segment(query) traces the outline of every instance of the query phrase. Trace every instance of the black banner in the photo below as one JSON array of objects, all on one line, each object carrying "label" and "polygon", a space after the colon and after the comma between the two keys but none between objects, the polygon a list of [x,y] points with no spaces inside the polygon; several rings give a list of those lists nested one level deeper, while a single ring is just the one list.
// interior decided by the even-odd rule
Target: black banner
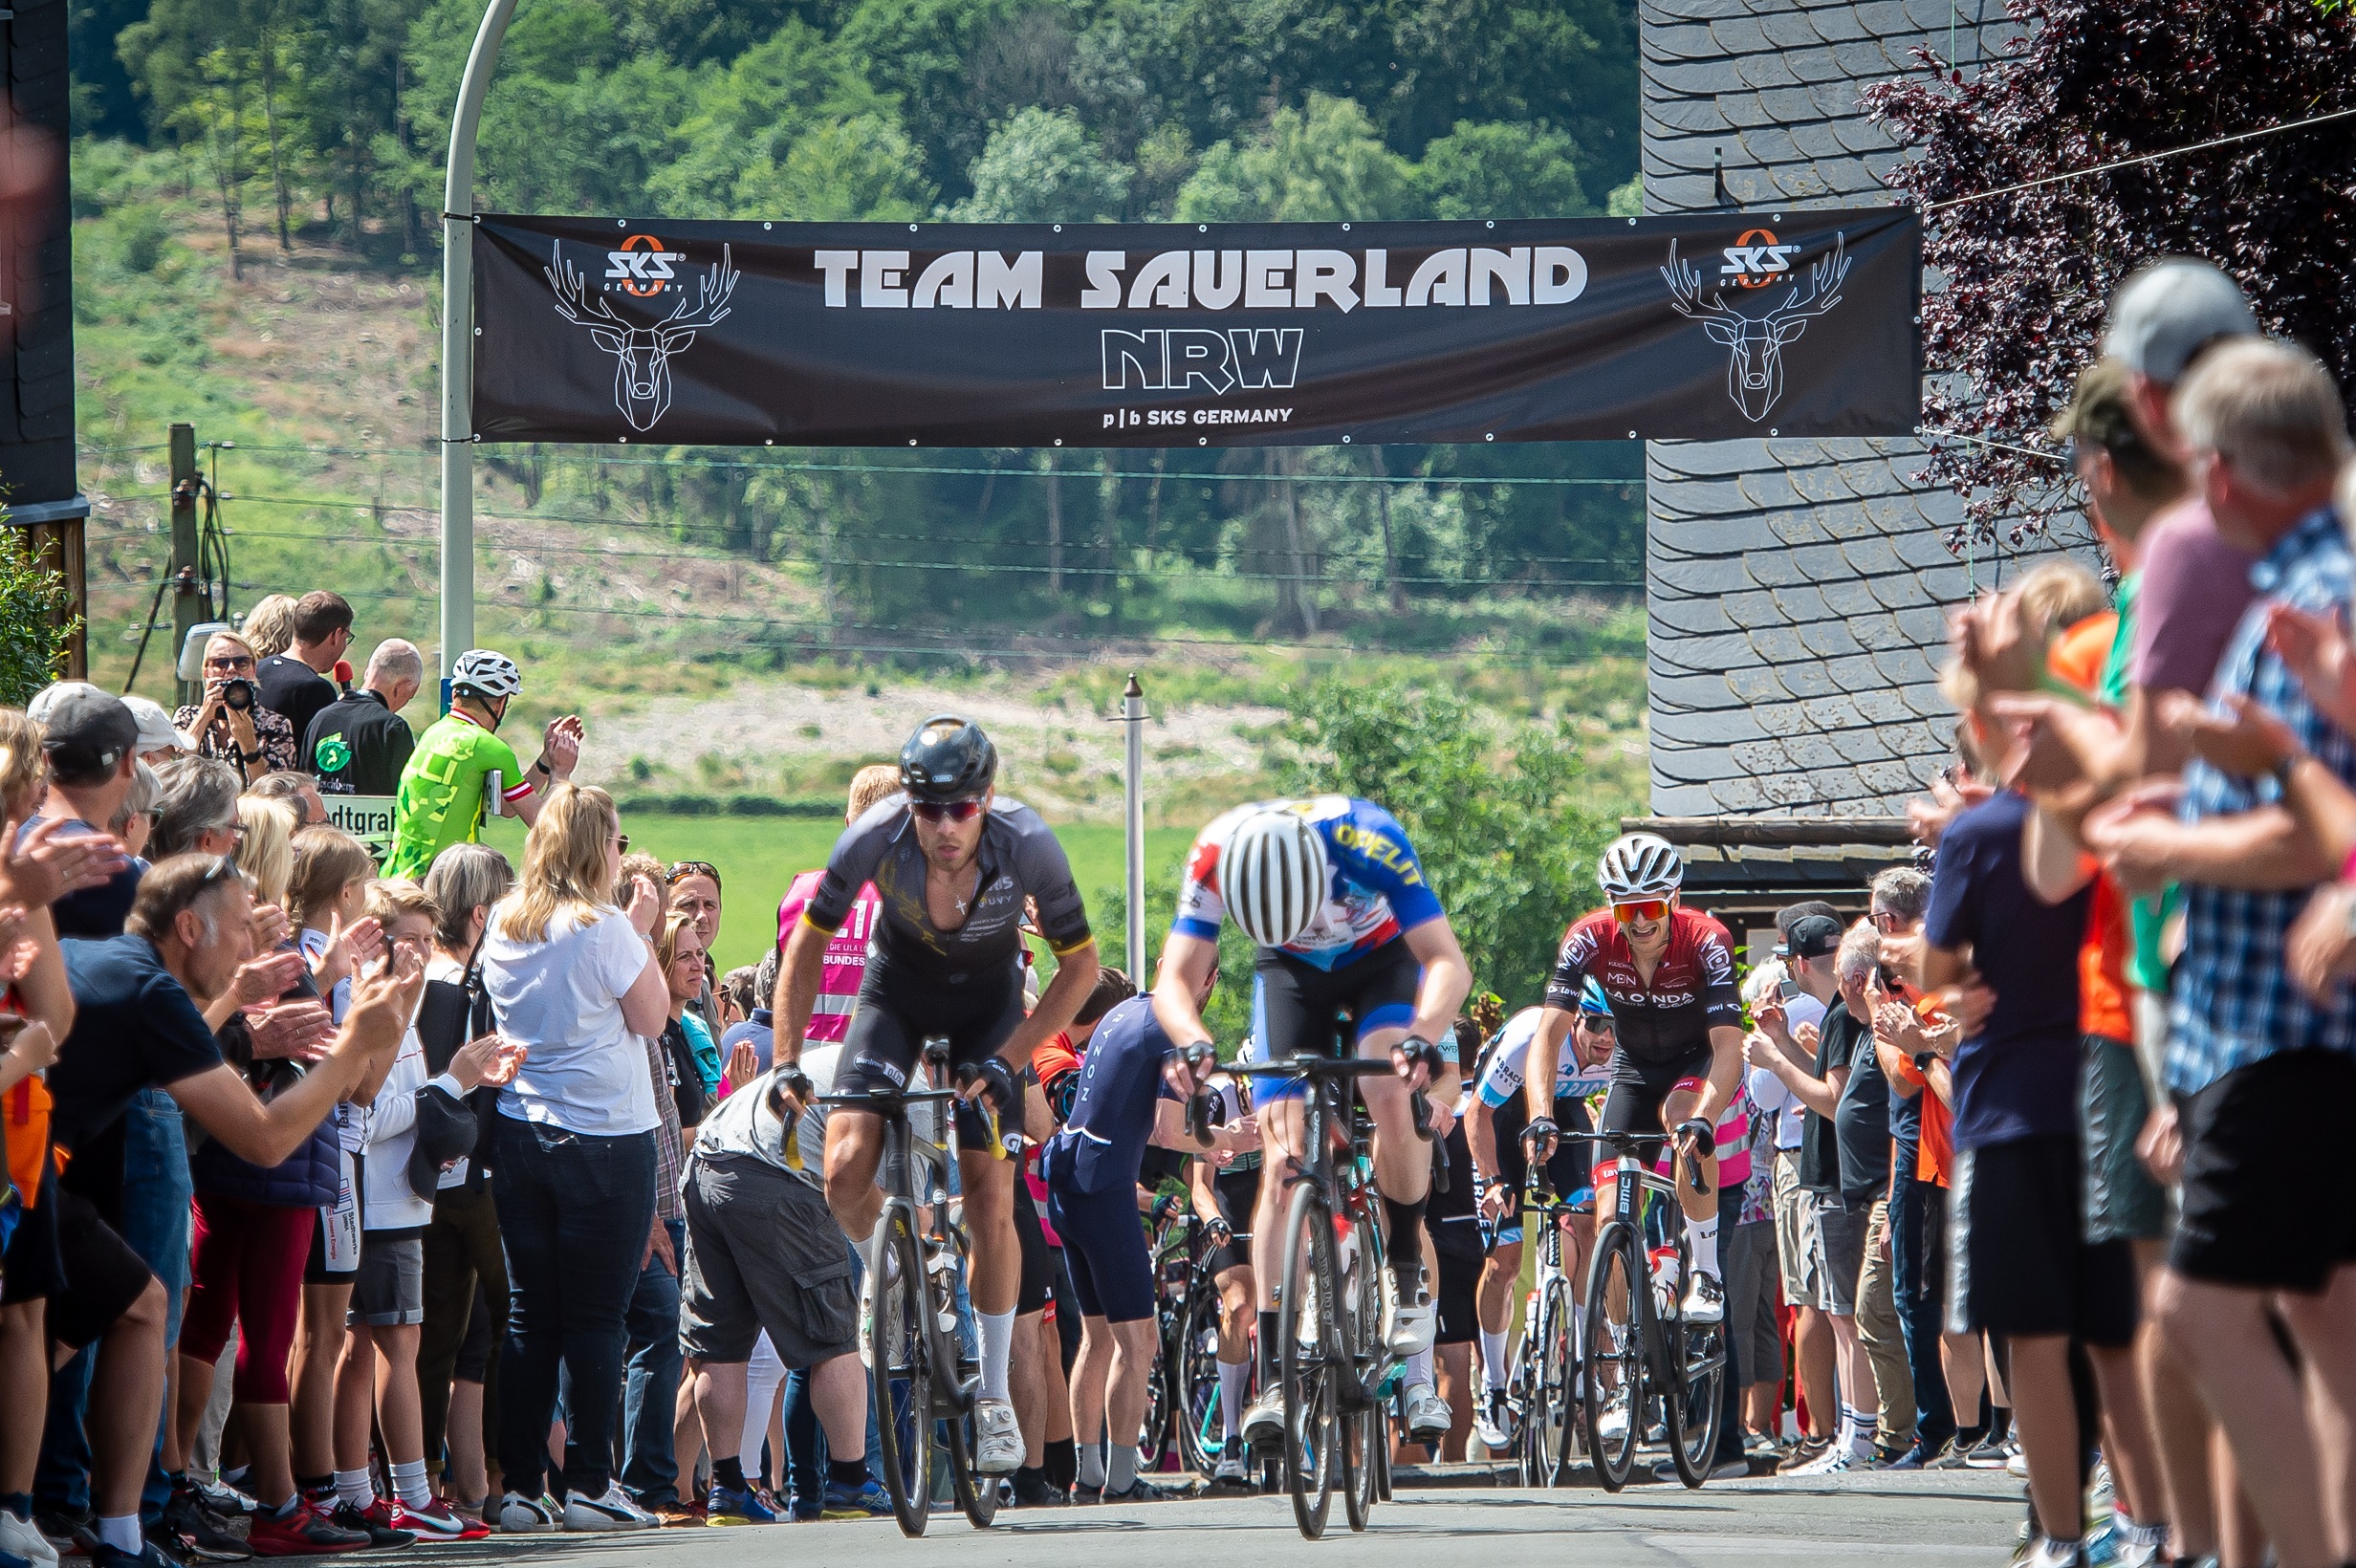
[{"label": "black banner", "polygon": [[1920,221],[1909,209],[1885,208],[1559,221],[1111,226],[816,224],[486,216],[477,223],[474,433],[485,441],[934,446],[1167,446],[1912,434],[1918,421]]}]

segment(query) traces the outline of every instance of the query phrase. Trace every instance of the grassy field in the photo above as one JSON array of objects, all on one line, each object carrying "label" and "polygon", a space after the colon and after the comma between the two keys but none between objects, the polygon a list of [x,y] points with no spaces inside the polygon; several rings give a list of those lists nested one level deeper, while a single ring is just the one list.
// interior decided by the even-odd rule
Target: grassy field
[{"label": "grassy field", "polygon": [[[719,867],[725,877],[723,921],[715,959],[721,969],[759,962],[774,938],[775,910],[796,874],[820,865],[841,829],[828,821],[768,817],[687,817],[633,814],[623,822],[634,851],[644,849],[665,860],[705,860]],[[1124,875],[1123,835],[1119,826],[1084,824],[1058,828],[1081,891],[1093,901],[1100,890],[1121,887]],[[1148,877],[1168,881],[1190,840],[1192,829],[1156,829],[1147,833]],[[523,839],[521,824],[507,817],[493,822],[485,838],[521,866]]]}]

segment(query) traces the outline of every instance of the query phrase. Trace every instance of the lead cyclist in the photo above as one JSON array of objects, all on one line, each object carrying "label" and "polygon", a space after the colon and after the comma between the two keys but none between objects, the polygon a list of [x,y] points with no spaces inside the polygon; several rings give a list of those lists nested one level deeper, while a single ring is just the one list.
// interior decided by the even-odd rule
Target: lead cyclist
[{"label": "lead cyclist", "polygon": [[[1357,1056],[1390,1059],[1400,1076],[1357,1080],[1375,1127],[1373,1160],[1387,1230],[1384,1337],[1389,1354],[1423,1364],[1432,1346],[1436,1318],[1423,1273],[1424,1221],[1433,1160],[1410,1121],[1410,1092],[1442,1082],[1451,1100],[1458,1078],[1452,1025],[1472,982],[1460,946],[1403,829],[1385,808],[1363,798],[1323,795],[1239,806],[1213,820],[1195,840],[1152,995],[1160,1025],[1180,1047],[1211,1041],[1194,999],[1216,960],[1221,921],[1230,916],[1256,947],[1252,1028],[1266,1061],[1331,1051],[1337,1016],[1352,1024]],[[1244,1415],[1244,1442],[1262,1448],[1282,1438],[1282,1393],[1274,1364],[1283,1212],[1303,1135],[1306,1079],[1260,1079],[1253,1092],[1263,1147],[1263,1175],[1252,1226],[1261,1392]],[[1409,1369],[1407,1415],[1410,1430],[1447,1429],[1449,1410],[1432,1390],[1429,1371]],[[1435,1099],[1427,1122],[1436,1139],[1448,1136],[1453,1114]]]}]

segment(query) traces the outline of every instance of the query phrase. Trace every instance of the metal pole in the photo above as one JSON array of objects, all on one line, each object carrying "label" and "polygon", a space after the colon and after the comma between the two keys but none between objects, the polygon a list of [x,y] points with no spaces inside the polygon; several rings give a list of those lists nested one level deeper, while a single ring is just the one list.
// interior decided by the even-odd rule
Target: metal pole
[{"label": "metal pole", "polygon": [[1126,728],[1125,742],[1126,897],[1127,968],[1132,980],[1141,990],[1149,987],[1149,977],[1145,974],[1145,847],[1143,782],[1143,725],[1145,715],[1143,688],[1135,673],[1131,673],[1123,695],[1123,721]]},{"label": "metal pole", "polygon": [[174,634],[170,651],[180,706],[201,701],[201,685],[177,680],[178,663],[190,629],[206,618],[205,599],[198,583],[197,567],[200,554],[198,510],[199,477],[193,425],[178,422],[169,427],[169,451]]},{"label": "metal pole", "polygon": [[448,710],[448,674],[457,656],[473,645],[471,390],[474,290],[471,264],[474,164],[477,134],[487,85],[517,0],[490,0],[465,68],[451,127],[444,212],[444,313],[441,456],[440,711]]}]

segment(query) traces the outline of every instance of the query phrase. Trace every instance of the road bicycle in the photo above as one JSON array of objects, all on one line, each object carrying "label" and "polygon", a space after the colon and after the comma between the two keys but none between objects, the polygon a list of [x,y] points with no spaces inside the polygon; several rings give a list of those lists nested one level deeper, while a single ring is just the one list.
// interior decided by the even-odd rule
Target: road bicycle
[{"label": "road bicycle", "polygon": [[[1659,1403],[1675,1470],[1688,1488],[1700,1488],[1712,1468],[1722,1426],[1726,1355],[1723,1325],[1688,1323],[1681,1312],[1682,1281],[1691,1274],[1691,1258],[1673,1176],[1659,1175],[1651,1166],[1669,1141],[1666,1133],[1561,1133],[1608,1148],[1616,1180],[1612,1209],[1601,1228],[1590,1262],[1583,1322],[1583,1407],[1596,1473],[1605,1491],[1618,1492],[1628,1479],[1648,1412]],[[1660,1248],[1647,1250],[1644,1209],[1653,1194],[1665,1200],[1653,1207],[1667,1237]],[[1693,1189],[1707,1191],[1695,1168]]]},{"label": "road bicycle", "polygon": [[[1385,1383],[1402,1364],[1381,1342],[1384,1246],[1371,1158],[1372,1123],[1349,1087],[1355,1079],[1394,1072],[1388,1060],[1299,1054],[1289,1060],[1241,1069],[1254,1077],[1305,1078],[1303,1148],[1286,1184],[1290,1191],[1277,1273],[1278,1339],[1276,1364],[1284,1413],[1280,1474],[1304,1538],[1321,1538],[1338,1491],[1351,1531],[1364,1531],[1374,1502],[1388,1490]],[[1430,1139],[1421,1094],[1412,1099],[1415,1126]]]},{"label": "road bicycle", "polygon": [[[960,1342],[956,1288],[966,1272],[968,1240],[948,1201],[946,1174],[957,1162],[956,1089],[940,1086],[948,1075],[949,1040],[930,1036],[922,1045],[920,1088],[876,1088],[864,1094],[820,1097],[819,1103],[876,1113],[884,1122],[884,1146],[879,1173],[886,1195],[882,1216],[864,1252],[869,1305],[862,1317],[861,1347],[879,1405],[879,1457],[896,1519],[905,1536],[921,1537],[928,1520],[935,1441],[943,1441],[955,1503],[976,1529],[991,1526],[999,1502],[998,1479],[977,1473],[974,1413],[980,1370]],[[917,1132],[908,1113],[913,1106],[932,1106],[935,1132]],[[1003,1150],[987,1098],[975,1101],[991,1127],[991,1147]],[[971,1067],[959,1071],[959,1087],[971,1079]]]},{"label": "road bicycle", "polygon": [[[1164,1354],[1168,1375],[1167,1401],[1176,1419],[1173,1424],[1181,1468],[1209,1476],[1225,1453],[1226,1412],[1218,1378],[1217,1351],[1223,1308],[1215,1275],[1220,1248],[1200,1219],[1189,1215],[1183,1277],[1165,1300],[1167,1325]],[[1251,1232],[1233,1232],[1232,1241],[1249,1250]],[[1257,1390],[1248,1378],[1242,1399],[1247,1406]],[[1256,1371],[1257,1356],[1247,1356],[1247,1363]]]},{"label": "road bicycle", "polygon": [[1592,1205],[1592,1190],[1562,1199],[1545,1189],[1542,1171],[1533,1170],[1521,1199],[1523,1235],[1537,1238],[1535,1287],[1527,1304],[1523,1336],[1510,1384],[1510,1402],[1517,1416],[1515,1454],[1520,1485],[1536,1488],[1568,1485],[1586,1431],[1579,1390],[1581,1317],[1569,1274],[1563,1265],[1564,1239],[1562,1222]]}]

